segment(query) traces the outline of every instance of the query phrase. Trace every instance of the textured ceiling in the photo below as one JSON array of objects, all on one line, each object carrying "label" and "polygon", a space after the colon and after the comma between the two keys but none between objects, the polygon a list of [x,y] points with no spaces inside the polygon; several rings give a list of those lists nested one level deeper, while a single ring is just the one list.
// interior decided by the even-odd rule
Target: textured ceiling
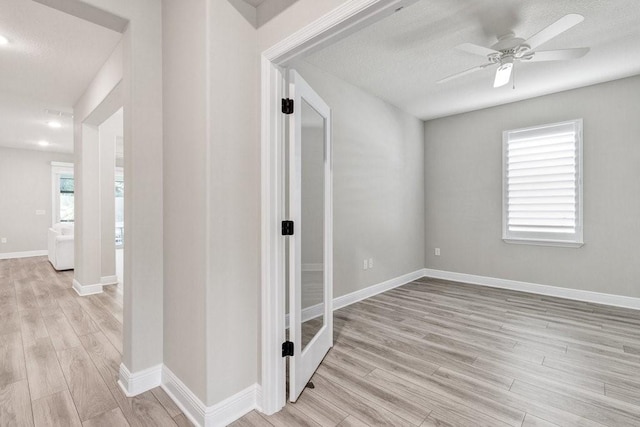
[{"label": "textured ceiling", "polygon": [[44,109],[71,112],[72,107],[120,40],[120,34],[29,0],[1,0],[0,5],[0,33],[11,41],[9,45],[0,46],[0,140],[0,146],[33,149],[43,149],[36,144],[38,140],[45,139],[52,143],[46,150],[68,152],[73,150],[71,119],[59,119],[64,126],[59,129],[49,129],[45,122],[56,118],[45,113]]},{"label": "textured ceiling", "polygon": [[[640,73],[640,9],[638,0],[422,0],[395,14],[309,56],[305,60],[423,119],[429,119],[464,112],[624,77]],[[591,52],[581,59],[559,62],[517,63],[515,69],[515,90],[509,85],[496,89],[492,87],[495,68],[489,68],[440,85],[434,82],[444,77],[486,62],[483,58],[455,50],[455,46],[467,42],[488,46],[496,42],[496,35],[513,29],[517,36],[527,38],[568,13],[578,13],[586,17],[584,21],[539,48],[545,50],[578,47],[591,47]]]}]

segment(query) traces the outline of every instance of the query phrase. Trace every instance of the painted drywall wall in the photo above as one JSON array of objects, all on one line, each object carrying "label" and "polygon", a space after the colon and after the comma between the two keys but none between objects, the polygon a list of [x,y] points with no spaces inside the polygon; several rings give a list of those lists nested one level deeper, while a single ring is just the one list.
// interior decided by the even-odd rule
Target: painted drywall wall
[{"label": "painted drywall wall", "polygon": [[164,155],[165,287],[164,363],[207,405],[212,405],[256,383],[259,354],[257,350],[259,305],[260,170],[258,126],[258,62],[256,29],[227,1],[200,0],[186,3],[163,2]]},{"label": "painted drywall wall", "polygon": [[[640,297],[640,289],[637,285],[640,268],[637,259],[640,230],[640,182],[638,178],[640,122],[640,105],[637,98],[640,93],[640,76],[629,78],[426,122],[425,127],[425,169],[426,267],[436,269],[635,297]],[[502,131],[577,118],[584,119],[584,247],[570,248],[507,244],[501,240],[502,200]],[[435,247],[441,248],[441,257],[434,256]]]},{"label": "painted drywall wall", "polygon": [[206,398],[206,317],[206,256],[208,233],[206,225],[207,205],[207,113],[206,0],[185,2],[163,1],[162,13],[163,31],[163,98],[164,204],[163,212],[164,218],[164,364],[204,402]]},{"label": "painted drywall wall", "polygon": [[[47,250],[47,230],[51,226],[52,216],[52,186],[51,161],[72,163],[74,155],[41,151],[16,149],[0,147],[0,237],[7,238],[7,243],[0,243],[0,253],[10,253],[43,250]],[[44,211],[43,215],[37,215],[35,211]]]},{"label": "painted drywall wall", "polygon": [[101,256],[100,173],[100,146],[98,125],[110,116],[106,101],[120,83],[123,75],[123,44],[120,42],[80,97],[74,106],[74,164],[75,198],[74,280],[82,286],[92,286],[100,283],[102,275],[101,266],[102,260]]},{"label": "painted drywall wall", "polygon": [[[81,16],[100,25],[102,18],[112,21],[128,20],[128,25],[123,34],[123,77],[122,84],[124,112],[124,171],[127,181],[127,190],[125,196],[125,240],[127,244],[124,254],[124,292],[123,352],[122,362],[133,374],[162,362],[163,342],[162,326],[163,322],[163,229],[162,123],[162,36],[161,3],[156,0],[78,0],[93,7],[93,17]],[[73,14],[78,12],[74,2],[57,2],[54,6]]]},{"label": "painted drywall wall", "polygon": [[[419,269],[424,267],[424,216],[423,122],[393,106],[303,61],[292,65],[332,108],[333,142],[334,297],[338,297]],[[373,269],[363,270],[363,260],[373,258]]]},{"label": "painted drywall wall", "polygon": [[207,362],[208,404],[216,403],[258,382],[258,365],[260,361],[258,326],[260,311],[260,203],[259,78],[259,57],[257,49],[257,32],[228,2],[209,0],[209,88],[209,138],[208,179],[210,184],[207,202],[210,208],[207,220],[210,233],[207,267]]}]

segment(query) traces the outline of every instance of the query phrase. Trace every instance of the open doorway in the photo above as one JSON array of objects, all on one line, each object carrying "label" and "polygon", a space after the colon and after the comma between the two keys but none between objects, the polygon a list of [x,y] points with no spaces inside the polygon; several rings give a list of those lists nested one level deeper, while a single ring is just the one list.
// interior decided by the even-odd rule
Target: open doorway
[{"label": "open doorway", "polygon": [[123,168],[124,164],[124,113],[123,108],[116,105],[117,110],[102,123],[98,127],[100,151],[100,187],[101,192],[100,201],[101,207],[100,211],[101,217],[101,266],[102,284],[107,285],[117,284],[118,293],[122,293],[123,286],[124,258],[124,206],[125,180]]},{"label": "open doorway", "polygon": [[[560,279],[561,266],[526,270],[532,264],[520,245],[515,248],[505,243],[538,244],[501,239],[500,222],[506,230],[559,232],[561,219],[582,233],[582,119],[571,121],[577,125],[566,133],[571,191],[567,191],[567,214],[549,213],[554,207],[512,208],[516,203],[539,204],[550,187],[527,185],[546,181],[533,174],[552,175],[548,170],[527,170],[547,167],[547,157],[517,159],[517,166],[506,148],[509,129],[528,130],[555,126],[547,124],[589,115],[594,127],[603,126],[603,134],[610,134],[600,98],[609,98],[608,90],[616,91],[615,101],[629,106],[625,91],[637,85],[637,64],[629,64],[627,55],[618,56],[614,67],[601,67],[604,52],[619,48],[618,40],[601,38],[606,24],[613,33],[617,25],[632,31],[625,19],[631,8],[619,13],[620,24],[607,24],[596,18],[609,9],[591,4],[568,10],[556,6],[542,10],[536,2],[472,2],[461,8],[448,2],[421,1],[413,5],[397,1],[385,11],[364,6],[356,11],[338,8],[322,19],[323,30],[308,27],[268,51],[263,55],[263,93],[271,96],[263,105],[263,148],[269,164],[262,177],[271,191],[263,201],[265,223],[287,213],[277,210],[286,200],[279,174],[287,151],[281,145],[287,127],[282,123],[280,98],[286,98],[285,68],[293,67],[326,98],[334,113],[336,168],[336,309],[385,291],[389,292],[345,309],[337,321],[336,331],[348,337],[340,355],[350,368],[339,370],[340,360],[330,360],[320,376],[350,389],[337,398],[341,387],[324,386],[325,400],[346,412],[344,402],[356,390],[383,407],[395,397],[383,394],[396,375],[418,383],[419,374],[400,372],[414,356],[423,357],[448,339],[451,328],[424,324],[434,318],[441,321],[452,313],[437,312],[427,299],[438,296],[421,294],[429,285],[434,294],[451,288],[450,284],[414,283],[402,289],[392,289],[425,276],[542,293],[587,298],[584,294],[504,279],[515,274],[535,280],[575,282],[573,276]],[[277,289],[287,271],[277,254],[285,253],[279,237],[265,228],[265,260],[263,295],[263,352],[263,407],[267,413],[277,410],[284,394],[269,376],[278,371],[274,381],[282,381],[282,362],[275,360],[279,326],[282,296]],[[524,202],[512,199],[508,176],[525,176]],[[558,262],[554,250],[527,248],[551,264]],[[527,136],[525,149],[539,149],[541,136]],[[476,338],[475,324],[463,327],[468,342]],[[625,41],[625,50],[637,48],[636,33]],[[416,408],[414,424],[421,424],[427,414]],[[405,358],[399,364],[388,363],[380,356]],[[448,357],[441,352],[437,365],[446,365]],[[370,26],[364,25],[374,14],[379,21]],[[471,299],[472,291],[465,288],[460,296]],[[482,314],[470,310],[471,315],[482,321]],[[516,260],[527,261],[516,268],[511,262]],[[621,7],[632,8],[632,2],[621,2]],[[396,372],[378,377],[384,369]],[[503,151],[502,131],[507,140]],[[387,417],[386,423],[400,425]],[[527,319],[528,327],[537,321]],[[417,370],[428,370],[423,363]]]}]

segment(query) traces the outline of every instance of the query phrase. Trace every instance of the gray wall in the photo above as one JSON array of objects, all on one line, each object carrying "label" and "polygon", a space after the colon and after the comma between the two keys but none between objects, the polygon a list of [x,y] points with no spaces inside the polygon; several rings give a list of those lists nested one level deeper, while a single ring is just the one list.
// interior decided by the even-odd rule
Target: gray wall
[{"label": "gray wall", "polygon": [[209,172],[208,205],[210,209],[207,225],[210,231],[207,263],[208,273],[207,294],[207,360],[208,404],[213,404],[257,382],[260,352],[257,348],[260,337],[258,333],[260,309],[260,189],[260,123],[258,114],[260,94],[259,78],[259,56],[257,50],[257,32],[227,1],[209,1],[209,54],[211,65],[209,71],[209,140],[210,152],[207,166]]},{"label": "gray wall", "polygon": [[[0,147],[0,237],[7,237],[7,244],[0,243],[0,253],[8,253],[41,250],[47,250],[47,233],[52,221],[52,196],[51,165],[52,161],[73,163],[73,154],[66,154],[41,151],[16,149]],[[46,215],[35,215],[36,210],[44,210]]]},{"label": "gray wall", "polygon": [[[424,215],[423,122],[391,105],[351,85],[304,62],[299,62],[294,67],[331,107],[333,124],[334,270],[334,297],[338,297],[419,269],[424,268]],[[364,258],[374,258],[374,269],[363,270]]]},{"label": "gray wall", "polygon": [[187,2],[163,1],[164,189],[164,344],[164,363],[207,405],[212,405],[254,384],[258,379],[258,339],[260,248],[260,157],[258,107],[258,78],[257,31],[227,1],[196,0]]},{"label": "gray wall", "polygon": [[[640,234],[640,181],[638,173],[640,162],[640,102],[640,75],[629,78],[478,111],[425,122],[425,168],[426,268],[494,277],[640,298],[638,252],[638,238]],[[575,119],[584,118],[584,247],[568,248],[506,244],[501,240],[502,202],[502,130]],[[441,248],[441,257],[434,256],[435,247]]]},{"label": "gray wall", "polygon": [[187,2],[162,1],[163,32],[163,105],[164,115],[163,167],[164,189],[163,193],[164,253],[164,364],[186,384],[202,401],[206,401],[206,269],[206,188],[207,184],[206,163],[207,154],[206,123],[206,1]]}]

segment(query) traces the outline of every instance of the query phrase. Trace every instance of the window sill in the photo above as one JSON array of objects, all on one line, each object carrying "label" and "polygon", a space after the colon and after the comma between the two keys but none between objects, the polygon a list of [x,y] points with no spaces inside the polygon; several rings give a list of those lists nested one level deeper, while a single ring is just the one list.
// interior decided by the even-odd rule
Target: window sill
[{"label": "window sill", "polygon": [[542,246],[561,247],[576,248],[580,248],[585,244],[582,242],[575,242],[561,241],[545,240],[523,239],[507,239],[503,238],[502,240],[506,243],[511,244],[527,245]]}]

